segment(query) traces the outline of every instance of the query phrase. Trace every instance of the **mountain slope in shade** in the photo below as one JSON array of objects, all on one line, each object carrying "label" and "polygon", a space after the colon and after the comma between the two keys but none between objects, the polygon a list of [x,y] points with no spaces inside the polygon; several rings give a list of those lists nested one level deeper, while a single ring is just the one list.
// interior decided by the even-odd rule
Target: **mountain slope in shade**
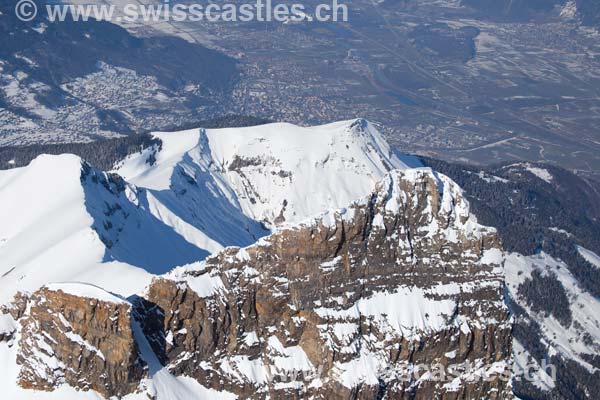
[{"label": "mountain slope in shade", "polygon": [[[0,228],[0,283],[1,303],[7,302],[18,290],[34,290],[48,282],[68,280],[79,280],[105,285],[110,289],[127,295],[137,292],[149,281],[151,274],[163,273],[175,266],[205,257],[209,252],[196,246],[151,213],[152,198],[146,192],[126,183],[116,176],[93,169],[76,156],[64,155],[60,156],[40,156],[27,167],[0,173],[0,218],[3,222]],[[202,232],[196,231],[196,236],[202,236]],[[116,275],[123,279],[113,279]]]}]

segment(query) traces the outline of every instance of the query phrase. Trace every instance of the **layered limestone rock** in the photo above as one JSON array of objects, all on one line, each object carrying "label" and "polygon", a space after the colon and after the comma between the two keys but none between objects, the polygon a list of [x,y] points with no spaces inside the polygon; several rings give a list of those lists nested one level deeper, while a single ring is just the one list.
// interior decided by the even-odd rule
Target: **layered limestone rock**
[{"label": "layered limestone rock", "polygon": [[[29,296],[18,296],[8,311],[17,323],[19,383],[24,388],[51,390],[63,383],[84,390],[92,389],[107,397],[119,397],[146,388],[143,378],[155,379],[139,356],[139,347],[147,357],[148,343],[160,361],[172,375],[192,377],[205,388],[235,394],[241,398],[276,399],[482,398],[499,399],[510,397],[508,381],[511,346],[511,326],[504,296],[500,246],[494,230],[477,225],[459,188],[447,178],[424,168],[389,173],[370,195],[342,210],[327,212],[296,226],[281,227],[276,233],[245,249],[228,248],[202,262],[181,267],[153,281],[142,298],[125,301],[88,284],[50,284]],[[147,339],[139,343],[138,323]]]},{"label": "layered limestone rock", "polygon": [[[359,398],[508,398],[507,382],[511,345],[509,316],[503,300],[504,287],[501,268],[501,250],[494,230],[477,225],[459,188],[449,179],[426,169],[390,173],[369,197],[343,210],[327,213],[296,227],[285,228],[247,249],[229,248],[201,263],[177,269],[167,277],[155,280],[136,309],[153,349],[174,374],[191,376],[207,387],[233,392],[244,398],[321,398],[336,399]],[[431,375],[408,373],[419,365],[469,366],[473,369],[441,381],[431,380]]]},{"label": "layered limestone rock", "polygon": [[138,348],[132,332],[130,304],[98,288],[87,284],[51,284],[35,292],[28,298],[20,296],[12,309],[20,324],[20,337],[18,345],[17,362],[20,366],[19,385],[24,388],[42,390],[52,390],[64,383],[82,390],[94,390],[106,397],[121,396],[134,391],[146,373],[146,368],[138,353]]}]

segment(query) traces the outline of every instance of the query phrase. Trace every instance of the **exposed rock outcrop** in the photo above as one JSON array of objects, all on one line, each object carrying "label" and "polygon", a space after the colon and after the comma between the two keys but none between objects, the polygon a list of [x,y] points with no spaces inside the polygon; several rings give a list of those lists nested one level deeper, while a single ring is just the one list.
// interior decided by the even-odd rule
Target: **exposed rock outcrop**
[{"label": "exposed rock outcrop", "polygon": [[393,398],[506,398],[506,381],[499,376],[469,382],[467,374],[440,384],[422,376],[408,379],[401,374],[419,364],[473,364],[473,375],[490,376],[484,365],[507,377],[511,345],[508,311],[504,304],[499,244],[494,231],[477,225],[471,216],[459,188],[447,178],[425,169],[391,173],[369,197],[339,212],[325,214],[300,226],[284,229],[246,249],[229,248],[202,263],[177,269],[168,278],[155,280],[137,309],[154,350],[174,374],[192,376],[205,386],[233,392],[244,398],[380,398],[385,395]]},{"label": "exposed rock outcrop", "polygon": [[[459,188],[452,181],[425,168],[387,174],[372,194],[342,210],[328,212],[296,226],[281,227],[276,233],[245,249],[228,248],[200,263],[187,265],[153,281],[143,297],[124,300],[93,286],[78,284],[50,284],[29,296],[19,296],[8,310],[20,326],[17,361],[21,366],[18,383],[25,388],[51,390],[62,382],[82,390],[94,390],[106,397],[119,397],[149,387],[141,379],[151,377],[138,349],[148,346],[135,340],[141,338],[138,323],[155,355],[172,375],[190,377],[206,388],[231,393],[243,398],[298,399],[302,398],[347,399],[412,398],[416,399],[509,398],[508,379],[510,374],[511,326],[504,296],[500,246],[494,230],[477,225]],[[446,375],[440,379],[433,378],[440,367]]]},{"label": "exposed rock outcrop", "polygon": [[138,353],[138,348],[133,336],[131,321],[131,307],[129,303],[107,293],[98,288],[82,284],[55,284],[38,290],[27,300],[27,308],[19,322],[21,326],[17,361],[21,366],[18,383],[25,388],[41,390],[52,390],[63,383],[82,390],[94,390],[106,397],[121,396],[135,391],[141,378],[145,376],[145,366]]}]

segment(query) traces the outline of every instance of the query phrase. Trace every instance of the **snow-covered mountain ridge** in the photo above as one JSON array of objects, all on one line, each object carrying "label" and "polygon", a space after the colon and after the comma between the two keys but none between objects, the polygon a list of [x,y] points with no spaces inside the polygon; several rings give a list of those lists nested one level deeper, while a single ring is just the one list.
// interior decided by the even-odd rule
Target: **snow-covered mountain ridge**
[{"label": "snow-covered mountain ridge", "polygon": [[[167,393],[183,393],[183,377],[194,378],[198,399],[212,391],[241,398],[287,397],[346,398],[358,393],[365,398],[376,398],[384,381],[387,393],[393,398],[408,390],[420,398],[461,395],[475,397],[494,389],[505,397],[506,383],[494,375],[507,371],[510,365],[510,324],[503,298],[502,257],[494,230],[478,225],[472,216],[459,188],[452,181],[425,168],[388,172],[369,195],[338,210],[326,212],[293,227],[283,227],[247,248],[228,247],[201,263],[189,264],[153,281],[141,297],[130,297],[126,303],[107,294],[97,295],[85,285],[49,285],[28,296],[19,297],[8,309],[17,327],[7,354],[17,360],[20,370],[14,373],[21,387],[46,390],[67,385],[83,391],[92,389],[107,397],[159,392],[159,398],[172,398]],[[443,387],[428,379],[403,381],[400,372],[421,362],[469,362],[482,366],[492,363],[494,372],[480,369],[487,379],[474,383],[458,378]],[[117,355],[127,376],[117,373],[106,355],[110,350],[111,335],[117,335],[122,346]],[[76,321],[77,310],[98,315],[99,320],[88,321],[94,328]],[[81,361],[89,367],[81,370],[72,367]],[[34,372],[50,363],[51,367],[39,375]],[[96,376],[87,372],[107,370]]]},{"label": "snow-covered mountain ridge", "polygon": [[[473,374],[509,373],[513,360],[517,366],[540,359],[518,336],[513,352],[508,305],[540,326],[540,342],[552,350],[548,357],[562,357],[592,375],[597,373],[598,321],[589,315],[600,309],[600,302],[579,286],[562,261],[544,255],[527,257],[503,252],[495,229],[479,225],[460,186],[444,175],[416,165],[409,157],[396,155],[367,120],[354,120],[306,129],[282,123],[241,129],[195,130],[154,134],[161,144],[128,157],[108,173],[93,168],[73,155],[40,156],[27,167],[0,172],[0,314],[0,362],[9,371],[0,382],[11,398],[143,398],[148,395],[163,399],[212,398],[352,398],[403,397],[480,397],[492,390],[500,398],[511,398],[510,384],[495,378],[473,383],[469,374],[440,384],[427,379],[400,380],[401,371],[421,363],[472,363],[480,366]],[[532,300],[545,294],[541,284],[566,293],[559,309]],[[528,165],[525,169],[544,185],[558,184],[559,177]],[[534,388],[544,394],[559,384],[544,376]],[[600,257],[582,246],[577,250],[593,263]],[[514,178],[490,179],[500,185]]]},{"label": "snow-covered mountain ridge", "polygon": [[[26,167],[0,172],[0,275],[0,301],[5,304],[18,290],[35,290],[47,282],[71,280],[93,283],[125,296],[139,293],[155,274],[165,273],[174,267],[199,260],[230,245],[247,246],[270,232],[264,226],[274,228],[279,223],[300,221],[326,209],[340,207],[369,192],[385,173],[393,169],[406,167],[391,150],[374,127],[364,119],[311,128],[302,128],[287,124],[274,124],[251,128],[206,130],[202,129],[155,134],[163,143],[128,158],[112,173],[95,170],[77,157],[69,155],[54,156],[42,155]],[[110,278],[115,275],[127,277],[116,282]]]},{"label": "snow-covered mountain ridge", "polygon": [[[81,393],[123,397],[157,393],[160,398],[182,398],[221,395],[239,397],[287,397],[294,393],[309,396],[350,396],[357,390],[367,397],[375,396],[382,380],[387,382],[389,394],[416,388],[423,398],[436,393],[480,393],[491,388],[502,391],[506,383],[495,378],[475,386],[457,381],[443,389],[426,381],[401,382],[395,369],[412,365],[415,357],[424,361],[449,360],[445,354],[455,349],[456,359],[495,364],[498,371],[507,370],[510,353],[508,314],[504,304],[498,242],[493,229],[478,226],[459,188],[450,180],[426,168],[411,169],[395,155],[370,122],[357,120],[308,129],[281,124],[235,130],[199,130],[156,134],[163,144],[128,158],[111,173],[99,172],[75,156],[41,156],[28,166],[2,173],[0,191],[4,217],[11,222],[2,227],[4,313],[1,354],[11,372],[5,379],[15,397],[28,397],[30,387],[63,396]],[[286,381],[293,370],[305,373],[302,378]],[[394,349],[426,346],[412,354]],[[152,276],[187,263],[157,280]],[[25,238],[29,239],[32,252],[23,252]],[[14,302],[5,303],[19,290]],[[319,369],[325,375],[311,378]]]},{"label": "snow-covered mountain ridge", "polygon": [[327,209],[340,207],[369,192],[377,181],[387,172],[393,169],[404,169],[408,167],[392,150],[375,127],[366,120],[358,119],[309,128],[280,123],[244,128],[233,128],[208,130],[198,129],[174,133],[155,133],[163,143],[161,151],[156,154],[156,160],[151,166],[146,162],[153,149],[126,159],[115,171],[134,184],[156,191],[181,191],[180,182],[175,181],[176,171],[225,198],[249,218],[262,222],[271,227],[285,221],[294,223]]}]

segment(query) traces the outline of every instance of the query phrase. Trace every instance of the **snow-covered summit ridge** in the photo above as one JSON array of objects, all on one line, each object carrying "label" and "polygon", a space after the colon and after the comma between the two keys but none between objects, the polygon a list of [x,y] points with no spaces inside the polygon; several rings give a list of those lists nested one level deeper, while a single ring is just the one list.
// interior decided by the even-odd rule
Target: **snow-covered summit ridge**
[{"label": "snow-covered summit ridge", "polygon": [[370,192],[376,183],[391,169],[407,169],[408,165],[395,154],[374,125],[363,119],[357,119],[313,127],[301,127],[285,123],[277,123],[251,127],[202,130],[198,129],[179,132],[154,134],[163,142],[162,149],[155,154],[156,162],[151,165],[146,162],[152,150],[131,157],[115,170],[126,179],[139,186],[155,190],[167,190],[177,184],[173,179],[179,169],[198,182],[197,166],[210,174],[210,181],[203,179],[216,195],[223,196],[246,216],[271,226],[285,222],[297,222],[327,209],[338,208]]},{"label": "snow-covered summit ridge", "polygon": [[[256,127],[209,130],[198,129],[180,132],[155,134],[162,140],[161,148],[151,148],[129,157],[112,173],[97,170],[75,155],[40,155],[26,167],[0,172],[0,290],[0,302],[9,301],[17,290],[33,291],[50,282],[79,281],[94,284],[125,297],[141,291],[154,274],[162,274],[176,266],[195,262],[228,246],[248,246],[270,232],[261,225],[271,226],[300,221],[326,210],[339,208],[371,192],[376,183],[391,169],[405,169],[406,165],[391,149],[374,126],[365,120],[359,119],[310,128],[280,123]],[[115,274],[122,276],[121,280],[110,279]]]}]

